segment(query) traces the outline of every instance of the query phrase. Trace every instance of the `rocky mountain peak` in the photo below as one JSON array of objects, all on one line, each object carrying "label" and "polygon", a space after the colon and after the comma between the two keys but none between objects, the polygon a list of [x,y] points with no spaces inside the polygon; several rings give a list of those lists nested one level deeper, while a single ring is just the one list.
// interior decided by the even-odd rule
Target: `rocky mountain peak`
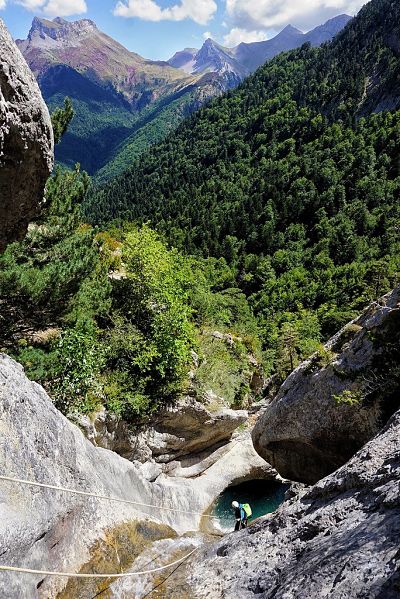
[{"label": "rocky mountain peak", "polygon": [[205,47],[219,47],[219,45],[211,38],[207,38],[204,43],[203,45],[203,49]]},{"label": "rocky mountain peak", "polygon": [[53,20],[48,20],[43,18],[35,17],[33,20],[31,28],[28,37],[30,42],[34,41],[38,37],[42,39],[50,38],[56,41],[64,39],[73,38],[97,31],[97,27],[95,23],[88,19],[84,19],[73,22],[68,21],[60,17],[57,17]]},{"label": "rocky mountain peak", "polygon": [[225,78],[228,76],[227,87],[233,87],[239,84],[242,79],[249,73],[235,58],[230,50],[220,45],[209,37],[204,43],[202,47],[196,55],[193,66],[193,73],[210,72],[214,72]]},{"label": "rocky mountain peak", "polygon": [[348,22],[352,20],[352,17],[346,14],[341,14],[328,20],[325,24],[320,27],[322,27],[326,30],[335,33],[339,32]]},{"label": "rocky mountain peak", "polygon": [[211,38],[208,38],[204,43],[202,47],[199,51],[196,56],[197,60],[201,59],[206,56],[218,56],[222,54],[228,54],[228,50],[221,46]]},{"label": "rocky mountain peak", "polygon": [[303,35],[303,33],[298,29],[290,24],[286,26],[276,37],[281,37],[291,35]]},{"label": "rocky mountain peak", "polygon": [[353,18],[348,15],[342,14],[329,20],[325,23],[308,32],[305,36],[305,41],[309,41],[312,45],[317,46],[332,38],[340,32]]}]

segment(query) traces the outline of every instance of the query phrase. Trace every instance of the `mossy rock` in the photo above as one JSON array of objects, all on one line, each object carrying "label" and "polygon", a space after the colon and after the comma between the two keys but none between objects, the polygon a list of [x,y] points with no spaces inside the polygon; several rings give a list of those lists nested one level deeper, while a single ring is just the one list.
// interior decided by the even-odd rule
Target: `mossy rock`
[{"label": "mossy rock", "polygon": [[[90,560],[80,569],[79,573],[113,573],[126,571],[138,556],[142,553],[145,548],[155,541],[167,538],[176,538],[176,534],[170,527],[152,522],[127,522],[105,530],[103,535],[90,549]],[[109,588],[114,579],[109,579],[70,579],[63,591],[58,594],[56,599],[91,598],[101,594],[101,599],[110,599],[114,596]]]}]

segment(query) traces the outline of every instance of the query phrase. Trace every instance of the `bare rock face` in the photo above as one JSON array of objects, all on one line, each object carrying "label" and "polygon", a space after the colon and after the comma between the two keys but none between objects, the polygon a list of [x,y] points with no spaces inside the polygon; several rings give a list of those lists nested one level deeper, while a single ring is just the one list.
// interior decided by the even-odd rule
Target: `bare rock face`
[{"label": "bare rock face", "polygon": [[[249,436],[237,439],[209,454],[199,455],[196,463],[175,463],[175,471],[169,475],[156,463],[132,463],[113,452],[95,446],[87,440],[79,429],[58,412],[43,389],[26,378],[22,367],[6,356],[0,353],[0,474],[132,501],[146,505],[128,505],[17,484],[0,480],[0,565],[78,572],[82,569],[98,572],[128,570],[136,557],[150,541],[198,530],[204,519],[202,515],[226,487],[253,478],[275,479],[276,474],[254,450]],[[0,577],[0,597],[10,599],[91,599],[105,589],[78,585],[72,588],[68,580],[50,576],[30,576],[2,573]],[[126,596],[137,596],[131,587]]]},{"label": "bare rock face", "polygon": [[49,114],[35,79],[1,19],[0,20],[0,252],[4,249],[5,245],[24,236],[29,221],[36,215],[43,200],[45,183],[53,167],[53,133]]},{"label": "bare rock face", "polygon": [[[394,599],[400,596],[400,412],[398,412],[383,430],[341,469],[317,484],[301,497],[284,503],[277,512],[242,532],[232,534],[200,553],[186,567],[186,582],[191,591],[190,596],[199,599],[253,599],[258,596],[267,599],[319,599],[326,597],[333,599]],[[165,599],[171,599],[175,596],[172,587],[164,592]]]},{"label": "bare rock face", "polygon": [[259,419],[253,431],[253,441],[256,450],[264,459],[277,469],[280,475],[291,480],[312,484],[340,467],[370,439],[374,436],[400,406],[400,287],[375,304],[371,305],[364,314],[350,324],[327,343],[324,352],[315,355],[292,373],[282,386],[278,394]]}]

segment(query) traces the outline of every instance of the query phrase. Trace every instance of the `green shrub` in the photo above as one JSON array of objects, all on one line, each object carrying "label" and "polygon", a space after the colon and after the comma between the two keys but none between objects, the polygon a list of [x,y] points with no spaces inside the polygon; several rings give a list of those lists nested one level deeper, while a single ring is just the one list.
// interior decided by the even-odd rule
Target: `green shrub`
[{"label": "green shrub", "polygon": [[343,392],[337,395],[333,395],[333,400],[339,405],[343,405],[356,406],[361,404],[363,400],[363,395],[361,391],[353,390],[344,390]]}]

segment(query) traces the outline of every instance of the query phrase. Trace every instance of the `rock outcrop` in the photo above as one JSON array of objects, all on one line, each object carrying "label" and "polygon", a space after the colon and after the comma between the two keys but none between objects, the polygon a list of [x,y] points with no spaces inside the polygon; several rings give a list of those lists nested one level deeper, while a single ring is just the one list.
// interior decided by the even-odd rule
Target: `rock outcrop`
[{"label": "rock outcrop", "polygon": [[212,412],[193,398],[185,397],[172,406],[165,408],[156,415],[147,427],[143,426],[137,429],[130,429],[129,425],[122,420],[103,410],[92,420],[86,417],[79,417],[78,422],[85,432],[86,436],[96,445],[117,452],[128,460],[144,462],[152,460],[158,463],[168,463],[215,447],[221,443],[227,443],[236,429],[247,421],[248,415],[246,411],[235,411],[224,407]]},{"label": "rock outcrop", "polygon": [[35,79],[29,68],[0,18],[0,251],[2,251],[7,243],[20,238],[25,234],[28,223],[36,215],[43,200],[44,187],[53,165],[53,133],[49,114]]},{"label": "rock outcrop", "polygon": [[[383,430],[343,467],[335,473],[316,484],[301,497],[284,503],[276,513],[258,522],[246,531],[235,533],[197,554],[186,568],[185,580],[191,596],[197,599],[248,599],[256,597],[280,599],[319,599],[326,597],[333,599],[396,599],[400,593],[400,412],[398,412]],[[172,587],[163,591],[164,599],[175,597]],[[180,583],[175,579],[174,586]]]},{"label": "rock outcrop", "polygon": [[253,431],[253,439],[256,450],[286,478],[312,484],[341,466],[359,449],[378,432],[388,419],[400,406],[400,287],[378,302],[371,305],[366,312],[343,329],[326,345],[324,351],[316,354],[292,373],[282,386],[278,394],[259,419]]},{"label": "rock outcrop", "polygon": [[[113,452],[95,446],[86,439],[80,430],[57,411],[42,388],[27,379],[21,366],[0,353],[0,474],[159,506],[155,509],[149,507],[120,504],[0,481],[0,564],[53,570],[78,572],[83,568],[98,572],[116,569],[114,545],[118,546],[117,556],[126,571],[144,544],[155,539],[198,530],[203,520],[202,516],[221,492],[229,485],[253,478],[273,478],[277,475],[254,451],[250,438],[237,438],[226,446],[199,457],[196,463],[178,462],[172,476],[162,472],[160,465],[132,463]],[[0,596],[9,599],[54,599],[58,597],[89,599],[96,594],[91,587],[81,587],[76,591],[61,595],[67,583],[66,579],[38,576],[22,577],[16,574],[1,573]]]}]

